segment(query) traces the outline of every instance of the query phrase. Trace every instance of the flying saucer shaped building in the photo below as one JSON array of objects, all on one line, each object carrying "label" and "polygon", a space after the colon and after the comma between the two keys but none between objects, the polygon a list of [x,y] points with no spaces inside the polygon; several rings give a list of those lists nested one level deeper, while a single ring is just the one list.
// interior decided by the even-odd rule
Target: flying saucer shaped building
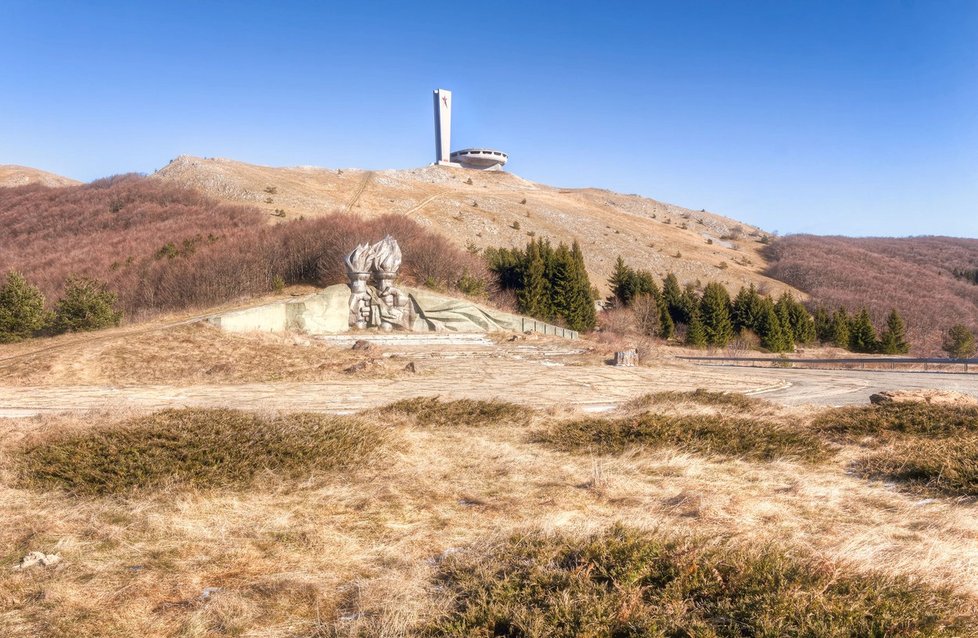
[{"label": "flying saucer shaped building", "polygon": [[497,150],[485,148],[469,148],[456,151],[450,151],[452,96],[450,91],[443,89],[438,89],[433,92],[434,104],[435,129],[436,165],[459,166],[472,169],[487,170],[500,170],[506,163],[509,156],[505,153]]},{"label": "flying saucer shaped building", "polygon": [[508,159],[508,155],[503,152],[495,150],[482,148],[470,148],[451,152],[450,157],[451,161],[462,165],[463,167],[487,170],[488,169],[498,169],[505,165]]}]

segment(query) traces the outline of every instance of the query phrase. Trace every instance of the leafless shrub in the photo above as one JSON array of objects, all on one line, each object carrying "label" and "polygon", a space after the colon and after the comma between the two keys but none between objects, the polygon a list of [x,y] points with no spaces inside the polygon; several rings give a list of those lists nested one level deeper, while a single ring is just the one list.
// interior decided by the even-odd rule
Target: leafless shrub
[{"label": "leafless shrub", "polygon": [[812,297],[812,306],[823,306],[831,309],[841,306],[853,311],[866,306],[875,325],[884,325],[890,309],[896,308],[907,322],[909,340],[916,355],[940,354],[941,331],[956,323],[964,323],[978,330],[978,287],[952,276],[952,269],[978,266],[978,240],[946,237],[880,238],[855,238],[794,235],[778,239],[765,248],[765,254],[772,263],[766,274],[808,292]]}]

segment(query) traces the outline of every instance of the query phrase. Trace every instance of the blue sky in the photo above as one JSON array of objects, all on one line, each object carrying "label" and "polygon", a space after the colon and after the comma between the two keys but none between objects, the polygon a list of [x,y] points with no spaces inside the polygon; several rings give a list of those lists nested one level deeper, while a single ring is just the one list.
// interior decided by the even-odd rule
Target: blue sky
[{"label": "blue sky", "polygon": [[603,2],[246,2],[56,2],[0,0],[0,162],[33,166],[84,180],[122,172],[151,172],[179,154],[228,157],[261,164],[380,168],[418,167],[433,160],[431,89],[451,88],[455,97],[453,148],[486,145],[510,152],[509,170],[528,179],[561,186],[597,186],[726,214],[780,232],[869,235],[945,234],[978,237],[978,3],[974,0]]}]

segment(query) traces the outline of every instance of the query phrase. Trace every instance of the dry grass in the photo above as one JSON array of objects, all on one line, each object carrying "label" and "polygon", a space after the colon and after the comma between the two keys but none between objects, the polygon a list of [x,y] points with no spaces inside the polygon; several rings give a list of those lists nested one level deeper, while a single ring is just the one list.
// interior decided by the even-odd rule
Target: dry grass
[{"label": "dry grass", "polygon": [[653,406],[664,406],[673,407],[679,404],[692,404],[720,408],[726,412],[735,411],[739,413],[747,413],[771,406],[768,402],[739,393],[731,392],[718,392],[699,388],[693,391],[663,391],[644,395],[628,402],[621,407],[626,410],[645,410]]},{"label": "dry grass", "polygon": [[0,382],[7,385],[30,386],[89,384],[133,385],[140,384],[191,385],[292,381],[309,382],[348,378],[345,369],[362,362],[368,366],[357,376],[375,378],[396,378],[403,375],[405,360],[395,357],[385,357],[377,348],[367,353],[325,345],[305,337],[264,334],[241,335],[226,332],[203,322],[131,334],[125,329],[108,332],[97,341],[66,342],[53,341],[54,351],[41,351],[38,356],[23,355],[8,361],[0,361]]},{"label": "dry grass", "polygon": [[817,438],[799,429],[775,422],[710,415],[669,416],[658,414],[644,414],[636,416],[613,418],[587,418],[556,422],[538,436],[537,440],[562,451],[584,454],[619,454],[627,450],[668,448],[691,453],[767,461],[785,458],[814,462],[824,460],[828,455],[827,449]]},{"label": "dry grass", "polygon": [[[849,601],[872,606],[865,583],[912,584],[919,600],[904,600],[907,611],[928,603],[934,611],[950,610],[943,595],[920,599],[923,594],[949,587],[974,600],[978,595],[978,521],[974,506],[941,500],[920,504],[919,498],[847,475],[842,463],[753,462],[688,455],[665,449],[630,455],[592,457],[558,452],[527,440],[527,429],[546,427],[555,416],[533,411],[526,426],[506,423],[473,427],[415,427],[412,417],[395,418],[389,434],[397,444],[383,449],[374,461],[315,479],[260,481],[256,488],[229,487],[190,491],[177,486],[133,492],[110,498],[73,495],[62,490],[41,491],[22,486],[15,470],[19,452],[36,442],[81,434],[94,422],[119,419],[118,415],[58,416],[4,421],[0,436],[0,635],[18,638],[121,635],[202,637],[231,636],[411,636],[440,626],[447,590],[435,589],[454,561],[477,563],[501,545],[495,541],[519,535],[579,550],[617,522],[635,530],[635,538],[672,539],[703,551],[751,544],[833,570],[837,582],[854,583]],[[62,556],[57,567],[16,571],[6,568],[34,549]],[[803,602],[811,589],[792,589]],[[730,601],[739,590],[728,577]],[[737,563],[724,562],[735,576]]]},{"label": "dry grass", "polygon": [[62,489],[74,494],[108,495],[168,487],[189,489],[254,487],[257,478],[297,478],[363,465],[373,458],[387,437],[377,428],[360,419],[300,413],[269,417],[228,409],[165,410],[124,422],[48,438],[31,444],[18,453],[15,462],[21,485],[35,489]]},{"label": "dry grass", "polygon": [[533,411],[526,407],[498,400],[489,401],[465,399],[443,401],[436,397],[418,397],[393,402],[380,410],[380,414],[408,416],[414,423],[422,427],[467,427],[511,425],[524,425],[529,422]]},{"label": "dry grass", "polygon": [[489,549],[481,547],[449,557],[439,570],[438,581],[450,600],[447,611],[424,629],[424,636],[518,636],[528,638],[611,638],[623,636],[711,636],[720,637],[767,636],[776,637],[809,636],[822,638],[860,636],[912,637],[978,636],[978,621],[968,615],[975,609],[946,590],[920,587],[907,580],[876,573],[855,575],[844,566],[784,551],[783,547],[738,545],[720,540],[652,533],[616,525],[605,531],[583,538],[566,535],[519,535]]},{"label": "dry grass", "polygon": [[876,449],[872,454],[861,454],[853,464],[853,470],[865,477],[899,482],[905,488],[941,496],[978,497],[978,407],[970,406],[936,405],[919,402],[830,410],[815,418],[815,427],[837,440],[853,442]]}]

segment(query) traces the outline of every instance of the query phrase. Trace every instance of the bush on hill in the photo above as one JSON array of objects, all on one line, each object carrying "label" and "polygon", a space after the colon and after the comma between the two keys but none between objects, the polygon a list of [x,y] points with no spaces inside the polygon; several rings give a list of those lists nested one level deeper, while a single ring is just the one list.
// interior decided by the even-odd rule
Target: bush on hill
[{"label": "bush on hill", "polygon": [[312,220],[296,220],[270,226],[258,209],[220,203],[188,188],[136,175],[122,175],[80,186],[57,188],[34,186],[0,189],[0,271],[17,270],[48,299],[58,299],[72,276],[104,282],[106,291],[117,296],[116,310],[135,320],[166,311],[219,304],[238,297],[269,292],[285,284],[310,283],[325,285],[346,281],[343,258],[358,242],[376,241],[388,233],[397,238],[405,254],[401,273],[406,282],[457,291],[461,283],[468,290],[486,290],[492,278],[481,259],[460,249],[408,219],[391,215],[365,220],[352,215],[336,214]]},{"label": "bush on hill", "polygon": [[973,331],[978,330],[978,289],[967,275],[978,267],[978,239],[938,237],[884,238],[858,238],[794,235],[778,239],[765,248],[765,254],[772,264],[765,274],[799,288],[810,295],[812,307],[845,308],[851,313],[865,306],[874,325],[884,325],[892,308],[898,308],[905,316],[907,341],[912,343],[915,355],[940,355],[942,334],[953,325],[961,324]]}]

